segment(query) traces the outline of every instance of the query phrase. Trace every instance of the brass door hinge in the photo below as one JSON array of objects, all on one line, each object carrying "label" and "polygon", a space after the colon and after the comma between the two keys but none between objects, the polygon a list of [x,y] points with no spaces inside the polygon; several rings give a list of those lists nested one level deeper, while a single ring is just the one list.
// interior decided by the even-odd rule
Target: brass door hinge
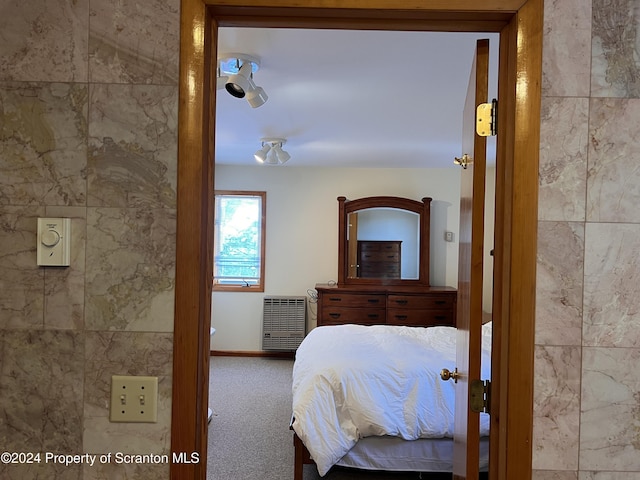
[{"label": "brass door hinge", "polygon": [[490,413],[490,396],[491,384],[490,380],[472,380],[469,385],[470,393],[470,410],[477,413]]},{"label": "brass door hinge", "polygon": [[476,133],[480,136],[484,137],[491,136],[495,136],[497,133],[497,100],[493,99],[491,103],[484,103],[477,106],[476,117]]}]

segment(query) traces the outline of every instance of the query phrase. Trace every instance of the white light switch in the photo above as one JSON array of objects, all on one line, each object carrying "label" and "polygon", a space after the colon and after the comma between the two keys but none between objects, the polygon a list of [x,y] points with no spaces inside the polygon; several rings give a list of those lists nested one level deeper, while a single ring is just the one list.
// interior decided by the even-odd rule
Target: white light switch
[{"label": "white light switch", "polygon": [[143,422],[152,423],[157,422],[158,378],[149,376],[128,376],[112,375],[110,406],[110,422]]},{"label": "white light switch", "polygon": [[71,220],[68,218],[38,218],[37,248],[37,264],[41,266],[70,266],[70,240]]}]

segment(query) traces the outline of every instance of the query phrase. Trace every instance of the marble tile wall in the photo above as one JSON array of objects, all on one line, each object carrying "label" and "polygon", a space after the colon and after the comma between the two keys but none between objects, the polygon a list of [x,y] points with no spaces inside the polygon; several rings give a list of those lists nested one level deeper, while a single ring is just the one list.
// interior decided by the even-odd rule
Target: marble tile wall
[{"label": "marble tile wall", "polygon": [[[176,195],[179,23],[180,0],[145,0],[137,3],[108,0],[32,0],[28,2],[4,2],[0,8],[0,266],[0,443],[3,451],[40,452],[71,454],[120,452],[164,454],[169,452],[170,438]],[[158,422],[154,424],[117,424],[108,422],[108,398],[111,374],[159,376]],[[168,465],[144,466],[108,464],[66,466],[43,461],[28,465],[0,465],[0,479],[49,479],[168,478]],[[72,218],[72,265],[67,268],[43,268],[36,266],[36,219],[43,216]]]},{"label": "marble tile wall", "polygon": [[640,478],[640,370],[636,367],[640,354],[640,296],[637,292],[640,278],[639,242],[640,234],[640,174],[637,166],[640,147],[636,139],[640,129],[640,51],[640,10],[635,0],[545,0],[538,253],[533,454],[534,480],[628,480]]}]

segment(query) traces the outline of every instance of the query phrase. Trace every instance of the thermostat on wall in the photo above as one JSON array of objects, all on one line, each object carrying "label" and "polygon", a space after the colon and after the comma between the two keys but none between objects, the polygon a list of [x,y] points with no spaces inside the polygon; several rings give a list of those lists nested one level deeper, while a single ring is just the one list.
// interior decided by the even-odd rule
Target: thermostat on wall
[{"label": "thermostat on wall", "polygon": [[69,218],[38,218],[37,248],[37,264],[41,266],[70,266],[70,228],[71,222]]}]

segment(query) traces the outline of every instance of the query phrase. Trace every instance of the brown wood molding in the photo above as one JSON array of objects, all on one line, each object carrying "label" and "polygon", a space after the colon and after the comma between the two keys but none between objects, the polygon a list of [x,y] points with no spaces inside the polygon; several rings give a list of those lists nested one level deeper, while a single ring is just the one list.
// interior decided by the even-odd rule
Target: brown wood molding
[{"label": "brown wood molding", "polygon": [[296,0],[205,0],[210,5],[214,5],[220,8],[240,7],[244,9],[288,9],[304,11],[329,10],[346,11],[345,15],[353,15],[352,11],[372,10],[385,12],[405,10],[405,17],[421,11],[468,14],[471,13],[489,13],[493,14],[508,13],[516,13],[528,0],[485,0],[481,1],[459,0],[432,0],[428,2],[400,0],[396,2],[385,0],[310,0],[303,2]]},{"label": "brown wood molding", "polygon": [[479,32],[495,32],[506,26],[514,13],[500,12],[460,12],[425,10],[414,10],[409,18],[405,10],[389,9],[342,9],[336,14],[333,9],[303,7],[285,8],[246,7],[242,8],[214,5],[210,10],[221,26],[232,27],[322,28],[372,30],[428,31]]},{"label": "brown wood molding", "polygon": [[215,66],[217,26],[241,26],[368,29],[439,31],[501,31],[501,58],[509,60],[509,66],[501,71],[500,124],[504,126],[498,137],[499,161],[496,185],[496,222],[496,249],[495,262],[500,293],[494,303],[499,366],[494,383],[494,400],[499,402],[495,431],[498,435],[497,462],[492,462],[491,480],[531,479],[531,460],[534,322],[540,93],[542,42],[542,0],[433,0],[427,3],[408,0],[307,0],[302,8],[299,0],[182,0],[181,5],[178,158],[178,184],[173,385],[171,448],[174,452],[198,452],[201,460],[199,464],[171,464],[170,473],[173,480],[206,480],[208,368],[210,355],[210,317],[212,272],[213,134],[215,102],[211,71]]},{"label": "brown wood molding", "polygon": [[533,420],[534,345],[538,200],[538,181],[540,138],[540,113],[542,66],[543,0],[529,0],[517,14],[514,27],[518,33],[517,72],[514,112],[513,153],[514,165],[512,170],[510,200],[512,217],[509,238],[511,243],[509,263],[511,273],[509,289],[508,318],[518,320],[509,322],[506,338],[508,345],[508,369],[503,367],[507,400],[505,418],[507,423],[506,440],[507,455],[505,478],[531,479]]},{"label": "brown wood molding", "polygon": [[213,149],[211,91],[210,84],[216,77],[211,75],[210,63],[212,47],[210,18],[201,0],[186,0],[182,2],[181,27],[178,142],[176,272],[173,365],[171,451],[178,453],[199,453],[200,462],[193,464],[171,463],[170,468],[171,479],[206,479],[207,415],[212,268],[213,194],[213,166],[211,161]]},{"label": "brown wood molding", "polygon": [[270,351],[232,351],[210,350],[210,356],[214,356],[218,357],[222,356],[235,357],[253,357],[272,358],[293,359],[295,356],[295,352],[281,351],[283,352],[277,351],[272,352]]}]

